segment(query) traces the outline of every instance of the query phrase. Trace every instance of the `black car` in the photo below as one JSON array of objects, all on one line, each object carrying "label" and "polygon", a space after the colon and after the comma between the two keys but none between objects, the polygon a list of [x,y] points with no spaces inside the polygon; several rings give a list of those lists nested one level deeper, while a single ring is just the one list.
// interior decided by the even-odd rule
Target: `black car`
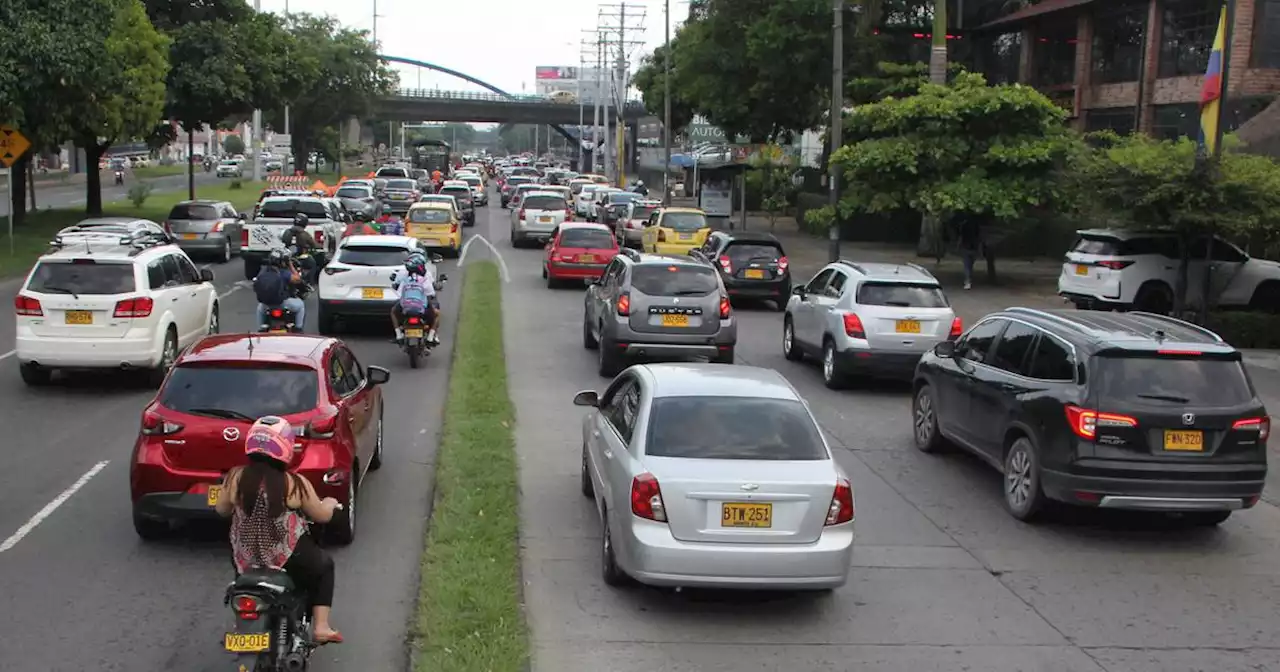
[{"label": "black car", "polygon": [[691,251],[690,255],[715,267],[719,272],[731,300],[743,298],[774,301],[777,311],[784,311],[792,290],[788,260],[781,244],[774,236],[768,233],[712,231],[703,245]]},{"label": "black car", "polygon": [[469,187],[459,186],[444,186],[439,190],[438,194],[445,195],[454,196],[458,202],[462,217],[464,226],[474,226],[476,221],[475,206],[473,194]]},{"label": "black car", "polygon": [[943,341],[919,360],[914,381],[913,419],[916,448],[932,453],[950,444],[965,448],[1003,473],[1004,505],[1016,519],[1031,520],[1052,500],[1087,507],[1167,512],[1194,524],[1217,525],[1235,510],[1253,507],[1262,493],[1267,469],[1266,444],[1271,423],[1242,363],[1240,353],[1209,330],[1170,317],[1138,312],[1046,311],[1012,307],[981,319],[957,341]]}]

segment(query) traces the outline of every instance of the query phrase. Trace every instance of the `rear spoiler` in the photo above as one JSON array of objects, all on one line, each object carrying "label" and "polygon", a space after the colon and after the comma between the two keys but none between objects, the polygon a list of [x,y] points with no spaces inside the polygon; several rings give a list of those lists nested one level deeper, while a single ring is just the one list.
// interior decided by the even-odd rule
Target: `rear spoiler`
[{"label": "rear spoiler", "polygon": [[1150,358],[1207,359],[1221,361],[1243,361],[1242,354],[1236,349],[1227,349],[1211,344],[1202,345],[1171,345],[1167,348],[1149,349],[1117,348],[1105,348],[1098,351],[1095,356],[1114,358]]}]

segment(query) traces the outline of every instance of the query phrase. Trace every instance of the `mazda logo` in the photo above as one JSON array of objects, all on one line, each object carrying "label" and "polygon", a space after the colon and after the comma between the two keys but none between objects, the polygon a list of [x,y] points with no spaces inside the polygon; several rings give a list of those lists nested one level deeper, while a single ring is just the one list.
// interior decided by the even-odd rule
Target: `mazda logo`
[{"label": "mazda logo", "polygon": [[1196,419],[1195,414],[1191,413],[1184,413],[1182,416],[1182,420],[1183,424],[1189,426],[1194,424]]},{"label": "mazda logo", "polygon": [[239,438],[240,434],[239,428],[231,427],[227,427],[222,431],[222,435],[226,441],[230,442],[235,441]]}]

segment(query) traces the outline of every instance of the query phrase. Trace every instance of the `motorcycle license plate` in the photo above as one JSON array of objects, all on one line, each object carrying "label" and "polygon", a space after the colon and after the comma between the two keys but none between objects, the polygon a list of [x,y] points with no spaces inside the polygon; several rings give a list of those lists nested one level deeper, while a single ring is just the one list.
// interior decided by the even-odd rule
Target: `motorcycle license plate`
[{"label": "motorcycle license plate", "polygon": [[407,329],[405,332],[406,338],[420,338],[424,337],[424,330],[420,329]]},{"label": "motorcycle license plate", "polygon": [[210,485],[207,494],[207,504],[211,507],[216,505],[220,498],[222,486],[214,485]]},{"label": "motorcycle license plate", "polygon": [[267,651],[270,645],[270,633],[225,633],[224,646],[227,651],[239,653],[248,653]]}]

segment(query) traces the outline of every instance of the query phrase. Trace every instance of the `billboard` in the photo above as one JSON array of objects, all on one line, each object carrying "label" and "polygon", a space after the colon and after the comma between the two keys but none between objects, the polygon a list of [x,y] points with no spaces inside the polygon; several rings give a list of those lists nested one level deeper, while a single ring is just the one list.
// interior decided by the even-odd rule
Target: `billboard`
[{"label": "billboard", "polygon": [[572,80],[576,81],[578,78],[578,68],[570,66],[537,66],[535,70],[535,76],[537,80]]}]

